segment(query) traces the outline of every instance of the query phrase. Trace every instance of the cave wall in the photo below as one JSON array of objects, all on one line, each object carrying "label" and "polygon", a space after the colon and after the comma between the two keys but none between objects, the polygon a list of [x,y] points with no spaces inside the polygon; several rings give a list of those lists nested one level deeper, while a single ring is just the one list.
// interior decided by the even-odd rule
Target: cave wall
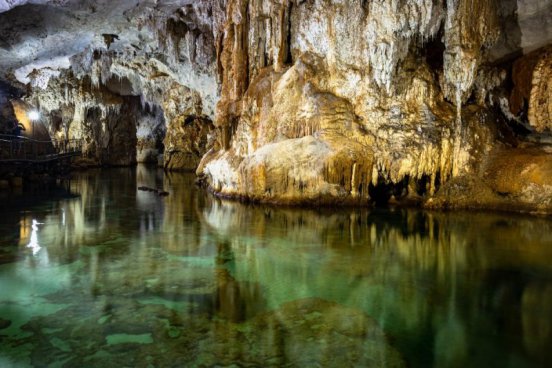
[{"label": "cave wall", "polygon": [[165,149],[164,160],[164,168],[171,170],[185,170],[194,171],[197,167],[201,159],[207,151],[213,147],[214,142],[213,125],[209,117],[203,114],[202,101],[201,96],[195,91],[180,85],[172,85],[168,90],[166,96],[163,101],[163,109],[169,123],[167,127],[167,133],[164,142]]},{"label": "cave wall", "polygon": [[133,96],[123,96],[114,93],[102,85],[95,85],[89,76],[78,80],[72,73],[68,72],[62,76],[51,80],[47,89],[36,89],[26,99],[34,105],[39,106],[43,114],[42,119],[48,123],[51,137],[57,139],[83,139],[83,154],[97,164],[102,165],[131,165],[136,163],[137,129],[136,122],[143,113],[140,104],[140,98]]},{"label": "cave wall", "polygon": [[[85,156],[102,165],[131,165],[136,162],[156,162],[167,146],[167,155],[160,162],[168,169],[181,169],[194,170],[208,147],[208,135],[211,129],[218,92],[216,69],[216,55],[212,17],[217,15],[215,5],[204,1],[177,7],[162,8],[142,3],[128,10],[129,22],[139,37],[130,44],[116,47],[120,35],[103,33],[101,42],[88,45],[84,50],[71,56],[68,61],[68,68],[58,70],[51,67],[33,69],[24,79],[28,87],[27,102],[40,108],[53,136],[66,139],[85,139]],[[22,36],[32,31],[22,31]],[[19,7],[12,10],[19,14]]]},{"label": "cave wall", "polygon": [[548,46],[532,52],[518,59],[514,64],[512,72],[513,77],[514,87],[510,96],[510,110],[515,115],[525,114],[529,124],[532,127],[538,132],[552,131],[552,86],[549,84],[552,79],[552,47]]}]

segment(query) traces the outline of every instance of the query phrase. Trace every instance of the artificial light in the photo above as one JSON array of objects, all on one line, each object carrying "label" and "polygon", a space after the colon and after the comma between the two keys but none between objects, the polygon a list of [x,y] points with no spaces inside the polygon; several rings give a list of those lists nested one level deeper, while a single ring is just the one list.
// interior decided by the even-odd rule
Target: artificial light
[{"label": "artificial light", "polygon": [[33,111],[35,110],[28,112],[28,116],[31,121],[35,121],[40,119],[40,113],[37,111]]}]

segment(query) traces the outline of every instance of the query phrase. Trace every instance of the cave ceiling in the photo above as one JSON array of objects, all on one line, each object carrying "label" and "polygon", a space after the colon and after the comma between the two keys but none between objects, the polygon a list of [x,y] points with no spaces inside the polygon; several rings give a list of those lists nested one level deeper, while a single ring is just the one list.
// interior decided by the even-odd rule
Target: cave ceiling
[{"label": "cave ceiling", "polygon": [[[41,69],[55,74],[58,70],[69,68],[71,57],[84,51],[109,46],[109,50],[118,51],[130,50],[152,57],[156,57],[156,44],[151,30],[143,26],[146,19],[169,17],[182,8],[196,6],[200,3],[212,3],[212,0],[121,0],[117,1],[105,0],[0,0],[0,78],[21,82],[25,84],[29,82],[28,75],[35,69]],[[512,55],[519,55],[520,51],[528,52],[547,44],[552,40],[552,0],[508,0],[500,1],[503,32],[500,41],[490,54],[491,59],[498,60],[507,59]],[[215,22],[210,13],[198,23]]]},{"label": "cave ceiling", "polygon": [[53,0],[19,1],[1,0],[0,5],[0,77],[25,83],[29,82],[28,75],[35,69],[44,69],[54,71],[70,68],[70,57],[88,50],[107,48],[115,53],[131,50],[139,55],[154,56],[156,45],[152,31],[144,26],[148,19],[167,18],[179,9],[192,5],[195,1],[191,0],[168,1],[112,0]]}]

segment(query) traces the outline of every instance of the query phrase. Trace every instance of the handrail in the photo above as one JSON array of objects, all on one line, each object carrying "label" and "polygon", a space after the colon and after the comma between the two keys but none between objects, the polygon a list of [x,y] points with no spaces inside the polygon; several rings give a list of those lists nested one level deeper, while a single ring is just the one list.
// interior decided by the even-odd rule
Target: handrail
[{"label": "handrail", "polygon": [[32,138],[9,135],[0,135],[0,161],[7,162],[33,161],[35,162],[50,161],[69,156],[76,156],[82,154],[82,139],[77,139],[58,140],[52,139],[47,141],[43,140],[37,140]]},{"label": "handrail", "polygon": [[52,139],[52,138],[48,140],[39,140],[32,138],[24,136],[20,136],[5,134],[0,134],[0,140],[4,141],[5,140],[10,141],[15,139],[20,140],[29,141],[27,142],[44,143],[64,142],[77,140],[79,139]]},{"label": "handrail", "polygon": [[18,139],[32,142],[43,143],[48,143],[52,141],[52,139],[48,140],[39,140],[20,135],[19,136],[15,135],[7,134],[0,134],[0,139],[4,138],[7,140],[11,140]]}]

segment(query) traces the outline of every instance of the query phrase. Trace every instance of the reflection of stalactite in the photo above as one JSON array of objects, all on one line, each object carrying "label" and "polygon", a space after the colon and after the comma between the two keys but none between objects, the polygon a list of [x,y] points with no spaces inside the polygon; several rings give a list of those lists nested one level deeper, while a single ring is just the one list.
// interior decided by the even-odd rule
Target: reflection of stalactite
[{"label": "reflection of stalactite", "polygon": [[[244,361],[260,366],[270,358],[279,365],[292,361],[310,364],[340,356],[328,352],[358,351],[354,365],[368,366],[378,359],[384,366],[390,357],[401,358],[392,346],[422,346],[425,350],[423,359],[441,366],[470,363],[478,366],[488,364],[488,355],[470,352],[494,351],[498,365],[515,357],[536,365],[546,365],[551,338],[552,292],[548,276],[552,224],[548,218],[510,216],[488,213],[437,213],[407,210],[353,209],[300,209],[246,205],[209,196],[193,185],[194,176],[138,169],[135,176],[129,170],[114,170],[106,174],[79,173],[71,185],[82,196],[58,203],[67,217],[63,222],[56,207],[49,211],[39,232],[49,244],[41,251],[55,267],[47,267],[48,272],[62,269],[68,292],[77,291],[74,299],[95,304],[86,323],[101,346],[105,346],[105,329],[122,325],[129,306],[162,332],[165,319],[190,339],[181,341],[201,340],[215,356],[213,365]],[[171,201],[161,202],[155,213],[153,245],[141,242],[140,221],[154,207],[132,196],[140,180],[149,185],[171,187]],[[59,312],[31,320],[24,330],[47,325],[61,326],[69,336],[76,329],[66,315],[82,315],[83,303],[76,303]],[[33,282],[40,265],[28,256],[29,263],[13,263],[18,277],[31,272]],[[92,290],[69,289],[75,270]],[[21,252],[25,252],[30,226],[22,219]],[[97,323],[99,316],[113,313],[113,325]],[[491,331],[505,338],[489,339],[482,348],[481,338]],[[418,348],[402,353],[407,360],[419,358]],[[304,345],[312,355],[301,361]],[[86,356],[76,345],[72,345],[75,353]],[[400,336],[414,336],[416,344]],[[390,345],[385,335],[395,336]],[[505,355],[505,345],[513,350]],[[128,192],[121,200],[121,190]]]},{"label": "reflection of stalactite", "polygon": [[[236,266],[241,268],[241,274],[256,275],[263,285],[270,287],[270,303],[277,303],[288,298],[300,298],[305,293],[357,302],[368,300],[364,306],[379,320],[387,321],[391,315],[395,324],[411,326],[414,332],[420,326],[430,326],[435,333],[434,358],[439,365],[454,365],[467,361],[469,351],[478,347],[472,346],[473,321],[495,313],[494,307],[506,316],[505,306],[511,305],[511,312],[518,310],[524,282],[518,274],[510,276],[514,283],[506,281],[501,267],[522,256],[533,268],[546,263],[545,259],[539,260],[544,251],[541,235],[550,230],[550,223],[544,220],[537,225],[529,218],[524,225],[508,220],[508,216],[481,214],[451,214],[402,211],[380,213],[368,211],[321,212],[301,209],[266,208],[213,199],[203,212],[203,220],[232,246],[237,259]],[[548,313],[530,313],[537,309],[545,312],[552,306],[547,297],[536,303],[534,287],[529,286],[524,293],[526,344],[538,360],[543,345],[551,340],[545,325],[538,331],[536,316]],[[305,254],[302,245],[316,245],[325,251],[319,252],[317,246],[308,254],[316,255],[316,262],[297,262],[294,258]],[[336,292],[329,287],[324,276],[339,284],[335,278],[344,277],[340,282],[349,282],[347,291]],[[518,250],[496,258],[495,250],[504,247],[504,242]],[[496,326],[501,331],[519,331],[516,321]],[[308,290],[301,291],[282,287],[289,284],[308,285]],[[539,234],[521,231],[525,227],[545,226]],[[256,251],[257,241],[252,239],[263,239],[267,244],[262,246],[262,252]],[[530,256],[527,251],[529,244],[540,256]],[[293,243],[299,249],[289,249]],[[383,293],[377,292],[385,284]],[[323,275],[320,280],[313,275]],[[482,248],[475,244],[486,244]],[[525,244],[521,248],[513,245]]]},{"label": "reflection of stalactite", "polygon": [[548,318],[552,313],[552,285],[544,283],[532,282],[524,288],[521,301],[521,317],[523,332],[523,340],[525,347],[529,353],[539,364],[546,365],[549,359],[549,347],[552,346],[552,321]]},{"label": "reflection of stalactite", "polygon": [[241,322],[252,317],[266,306],[259,284],[248,282],[238,282],[231,274],[229,270],[236,268],[234,264],[235,258],[231,243],[226,240],[223,240],[217,244],[217,249],[216,262],[218,266],[215,271],[215,276],[217,283],[214,305],[216,314],[220,317],[235,322]]},{"label": "reflection of stalactite", "polygon": [[231,246],[227,241],[223,241],[217,244],[217,250],[216,263],[219,265],[224,265],[231,266],[231,263],[234,261],[235,257],[232,250]]}]

